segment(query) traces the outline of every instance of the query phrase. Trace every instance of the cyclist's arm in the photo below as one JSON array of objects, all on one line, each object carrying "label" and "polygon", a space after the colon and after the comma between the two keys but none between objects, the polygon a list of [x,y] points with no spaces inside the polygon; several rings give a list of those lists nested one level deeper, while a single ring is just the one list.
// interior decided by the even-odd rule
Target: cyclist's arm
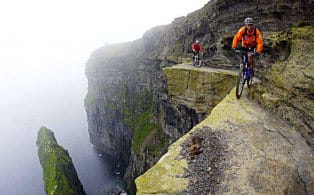
[{"label": "cyclist's arm", "polygon": [[256,36],[257,46],[256,51],[260,54],[262,52],[263,48],[263,42],[261,33],[257,28],[256,30]]},{"label": "cyclist's arm", "polygon": [[192,51],[193,51],[197,50],[195,48],[195,44],[192,44]]},{"label": "cyclist's arm", "polygon": [[232,48],[236,48],[238,44],[242,38],[243,34],[245,30],[245,27],[242,27],[242,29],[241,27],[235,35],[233,39],[232,46]]}]

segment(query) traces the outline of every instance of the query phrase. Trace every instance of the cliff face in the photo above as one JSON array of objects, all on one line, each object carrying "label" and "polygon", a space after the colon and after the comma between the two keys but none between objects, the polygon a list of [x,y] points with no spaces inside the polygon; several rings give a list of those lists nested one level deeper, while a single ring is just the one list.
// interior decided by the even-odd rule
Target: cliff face
[{"label": "cliff face", "polygon": [[[109,49],[114,53],[108,57],[107,49],[103,48],[95,52],[88,62],[86,72],[89,84],[88,93],[85,99],[85,104],[88,120],[91,141],[99,151],[111,156],[116,160],[125,165],[129,164],[128,172],[126,177],[133,178],[146,170],[157,161],[168,145],[190,129],[204,118],[204,113],[197,113],[193,110],[183,105],[175,105],[170,102],[165,86],[165,77],[160,68],[161,60],[148,58],[144,58],[140,52],[134,52],[133,46],[137,48],[135,51],[141,51],[141,41],[137,41],[139,42],[126,44],[121,48],[117,46]],[[116,53],[123,56],[113,56]],[[126,181],[133,181],[127,178]]]},{"label": "cliff face", "polygon": [[[291,41],[290,34],[279,36],[285,33],[287,28],[297,24],[300,26],[313,25],[313,16],[312,12],[314,5],[312,1],[271,1],[265,0],[256,2],[248,1],[242,1],[212,0],[201,9],[184,17],[175,19],[170,25],[153,28],[144,34],[143,38],[135,41],[101,48],[93,52],[86,66],[86,73],[88,80],[88,93],[85,99],[85,104],[91,141],[100,152],[107,154],[128,166],[125,176],[130,192],[134,189],[133,180],[154,164],[167,149],[168,145],[176,140],[201,121],[210,113],[213,108],[229,91],[235,82],[232,76],[224,74],[216,74],[208,72],[186,71],[171,69],[162,72],[162,68],[186,61],[190,61],[191,53],[190,47],[194,39],[199,39],[204,47],[205,53],[209,66],[223,68],[236,69],[239,59],[229,51],[233,35],[243,24],[244,18],[253,14],[258,28],[263,32],[265,39],[265,47],[264,52],[257,64],[257,73],[262,81],[261,87],[255,87],[254,98],[267,107],[272,108],[273,103],[269,97],[272,87],[282,89],[271,75],[280,73],[285,68],[278,66],[277,70],[271,72],[273,65],[289,58],[291,51]],[[313,121],[312,111],[300,107],[293,116],[295,122],[306,115],[308,121]],[[299,129],[310,142],[313,137],[313,126],[306,123],[302,124]],[[312,72],[307,77],[308,92],[304,99],[311,104],[312,98]],[[177,82],[187,82],[189,77],[190,88],[178,88]],[[276,94],[283,100],[277,101],[291,106],[291,98],[286,101],[284,96],[279,96],[280,90]],[[291,111],[294,107],[289,106],[284,109],[271,109],[276,113]],[[227,81],[215,83],[206,80],[207,76],[216,81]],[[313,67],[312,60],[307,66]],[[291,88],[284,90],[290,93]],[[305,70],[313,71],[311,67]],[[300,94],[303,89],[299,86]],[[306,59],[313,59],[309,55]],[[264,83],[268,82],[266,89]]]},{"label": "cliff face", "polygon": [[51,195],[59,195],[63,194],[76,195],[85,195],[82,185],[78,177],[75,169],[71,159],[67,151],[62,148],[57,142],[52,131],[44,127],[39,129],[37,141],[38,151],[40,162],[43,168],[43,175],[46,194]]},{"label": "cliff face", "polygon": [[[307,23],[312,26],[314,22],[314,17],[313,13],[314,4],[312,0],[298,1],[289,1],[279,0],[275,1],[267,0],[252,1],[246,0],[237,0],[233,1],[223,0],[212,0],[202,8],[184,17],[177,18],[170,25],[157,27],[146,32],[143,36],[147,53],[154,56],[158,56],[162,55],[180,62],[181,58],[190,58],[191,46],[193,40],[198,39],[205,48],[205,54],[211,61],[211,66],[228,67],[233,65],[227,62],[231,53],[228,53],[234,33],[243,25],[244,18],[251,16],[253,17],[256,25],[263,33],[281,31],[299,23]],[[273,50],[266,45],[263,53],[268,57],[269,56],[274,59],[278,59],[273,54]]]}]

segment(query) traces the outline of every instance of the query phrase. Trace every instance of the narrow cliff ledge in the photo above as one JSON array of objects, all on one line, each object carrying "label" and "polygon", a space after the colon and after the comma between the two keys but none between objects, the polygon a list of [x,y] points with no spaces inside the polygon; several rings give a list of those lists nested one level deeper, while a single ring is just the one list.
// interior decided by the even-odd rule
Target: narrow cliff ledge
[{"label": "narrow cliff ledge", "polygon": [[[168,152],[149,170],[135,180],[137,188],[137,194],[198,194],[206,192],[221,194],[236,194],[240,193],[257,194],[314,194],[314,155],[312,150],[296,130],[280,119],[271,115],[247,97],[243,97],[238,101],[235,96],[235,90],[232,90],[228,96],[214,108],[209,117],[196,126],[192,130],[170,146]],[[192,143],[196,136],[199,141]],[[195,144],[198,152],[193,151]],[[244,95],[249,93],[245,88]],[[215,144],[209,144],[213,139]]]},{"label": "narrow cliff ledge", "polygon": [[181,64],[162,69],[167,76],[167,80],[168,92],[173,102],[177,104],[181,104],[185,105],[190,108],[194,109],[198,113],[202,113],[209,114],[214,107],[226,96],[235,85],[237,80],[237,72],[228,70],[209,68],[196,68],[188,64]]},{"label": "narrow cliff ledge", "polygon": [[78,177],[72,161],[67,151],[58,145],[53,132],[45,127],[41,127],[38,133],[37,143],[40,162],[43,168],[43,174],[44,180],[45,190],[48,195],[57,195],[61,194],[76,195],[85,195],[82,185]]}]

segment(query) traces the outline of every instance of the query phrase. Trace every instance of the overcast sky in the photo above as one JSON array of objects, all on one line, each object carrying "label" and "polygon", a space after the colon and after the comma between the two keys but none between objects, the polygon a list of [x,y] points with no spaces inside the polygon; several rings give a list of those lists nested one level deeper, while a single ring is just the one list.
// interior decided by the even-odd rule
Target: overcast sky
[{"label": "overcast sky", "polygon": [[118,42],[131,41],[140,38],[144,32],[157,25],[168,24],[172,22],[174,18],[186,15],[202,7],[209,1],[207,0],[113,0],[4,0],[0,0],[0,73],[6,71],[24,71],[32,68],[59,67],[72,64],[85,63],[91,52],[105,44],[109,44]]}]

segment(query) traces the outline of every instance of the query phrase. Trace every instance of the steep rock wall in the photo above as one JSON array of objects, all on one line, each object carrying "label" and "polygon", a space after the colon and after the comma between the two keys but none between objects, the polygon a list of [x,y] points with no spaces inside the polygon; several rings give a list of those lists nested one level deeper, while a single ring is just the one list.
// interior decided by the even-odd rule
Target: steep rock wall
[{"label": "steep rock wall", "polygon": [[[148,55],[157,56],[165,56],[176,61],[177,63],[181,63],[186,58],[190,58],[192,40],[199,39],[205,51],[205,57],[211,60],[211,66],[228,67],[233,66],[227,61],[233,59],[228,51],[231,46],[231,42],[234,34],[243,24],[244,18],[249,17],[253,17],[256,25],[263,33],[281,31],[299,23],[307,23],[310,25],[314,25],[314,17],[313,12],[314,6],[314,2],[310,0],[301,1],[289,0],[291,1],[279,0],[274,1],[270,0],[261,0],[257,1],[241,0],[232,1],[226,0],[212,0],[201,9],[189,14],[185,17],[176,18],[170,25],[157,27],[146,32],[143,36],[145,43],[145,48]],[[272,56],[272,50],[265,46],[264,55],[268,56]]]},{"label": "steep rock wall", "polygon": [[[183,105],[173,105],[170,101],[165,84],[166,77],[161,70],[162,61],[158,59],[146,58],[140,53],[141,41],[125,44],[122,48],[119,44],[116,47],[102,48],[94,52],[92,56],[87,63],[86,73],[88,80],[88,93],[85,99],[85,105],[87,113],[90,137],[92,143],[99,152],[103,153],[128,166],[125,176],[129,192],[134,188],[134,184],[133,179],[153,165],[165,151],[166,147],[185,133],[204,118],[205,113],[196,113],[194,110]],[[123,54],[123,56],[116,56],[115,53]],[[133,47],[139,48],[134,51]]]},{"label": "steep rock wall", "polygon": [[256,89],[253,93],[256,100],[262,104],[266,108],[272,111],[274,115],[278,115],[285,119],[299,131],[305,138],[312,148],[314,148],[314,68],[314,48],[313,44],[314,40],[314,27],[312,26],[298,28],[296,27],[280,33],[272,35],[273,44],[284,44],[289,51],[288,55],[281,55],[282,60],[274,64],[266,71],[262,73],[264,80]]}]

